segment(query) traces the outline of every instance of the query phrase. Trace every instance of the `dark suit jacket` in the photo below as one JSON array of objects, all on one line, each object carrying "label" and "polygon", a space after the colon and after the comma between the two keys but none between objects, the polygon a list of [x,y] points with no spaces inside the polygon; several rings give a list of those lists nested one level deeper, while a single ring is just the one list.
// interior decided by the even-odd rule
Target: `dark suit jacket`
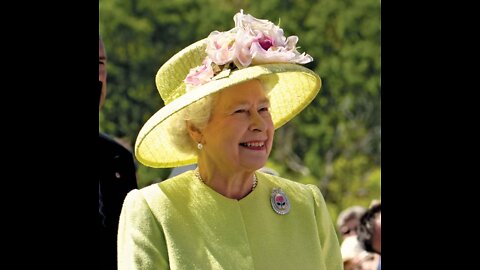
[{"label": "dark suit jacket", "polygon": [[99,235],[99,253],[100,269],[117,269],[117,235],[119,218],[123,202],[126,195],[130,190],[137,188],[136,171],[134,160],[131,152],[105,134],[99,133],[99,204],[98,213]]}]

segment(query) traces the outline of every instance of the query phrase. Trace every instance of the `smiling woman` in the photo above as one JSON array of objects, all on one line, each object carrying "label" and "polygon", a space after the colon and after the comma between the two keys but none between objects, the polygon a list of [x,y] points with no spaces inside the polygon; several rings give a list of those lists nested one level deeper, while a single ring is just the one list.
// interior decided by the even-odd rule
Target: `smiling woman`
[{"label": "smiling woman", "polygon": [[296,51],[297,36],[284,37],[282,29],[266,20],[260,20],[241,12],[234,16],[235,28],[226,32],[213,31],[208,38],[194,43],[176,54],[159,69],[156,78],[157,87],[166,105],[147,121],[138,135],[135,148],[137,159],[145,165],[153,167],[173,167],[196,163],[198,167],[167,180],[129,193],[125,200],[119,225],[118,242],[119,269],[320,269],[339,270],[343,268],[338,240],[324,200],[317,186],[299,183],[258,171],[265,166],[272,149],[275,130],[299,113],[311,102],[320,89],[321,81],[316,73],[300,65],[314,60],[310,55]]}]

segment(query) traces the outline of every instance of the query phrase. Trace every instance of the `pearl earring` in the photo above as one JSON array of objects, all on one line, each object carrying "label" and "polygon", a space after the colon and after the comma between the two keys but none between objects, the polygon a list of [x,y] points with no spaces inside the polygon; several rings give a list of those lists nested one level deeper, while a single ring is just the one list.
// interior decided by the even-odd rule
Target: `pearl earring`
[{"label": "pearl earring", "polygon": [[203,146],[200,142],[199,144],[198,142],[197,147],[199,150],[202,150]]}]

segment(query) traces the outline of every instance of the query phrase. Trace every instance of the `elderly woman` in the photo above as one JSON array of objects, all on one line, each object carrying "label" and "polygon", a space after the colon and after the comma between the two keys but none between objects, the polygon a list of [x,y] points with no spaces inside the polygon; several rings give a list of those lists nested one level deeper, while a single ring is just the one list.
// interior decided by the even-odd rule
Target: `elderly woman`
[{"label": "elderly woman", "polygon": [[148,120],[138,135],[135,152],[139,161],[150,167],[174,167],[196,163],[198,167],[160,183],[129,192],[125,200],[119,225],[118,242],[119,269],[326,269],[331,270],[342,269],[342,260],[338,241],[334,227],[319,189],[313,185],[306,185],[257,171],[265,165],[271,151],[275,129],[289,121],[312,101],[320,89],[320,77],[301,65],[313,60],[311,56],[296,50],[297,36],[284,37],[282,29],[266,20],[259,20],[241,11],[234,16],[235,28],[225,32],[214,31],[205,39],[192,44],[175,55],[159,69],[156,79],[157,87],[166,105]]}]

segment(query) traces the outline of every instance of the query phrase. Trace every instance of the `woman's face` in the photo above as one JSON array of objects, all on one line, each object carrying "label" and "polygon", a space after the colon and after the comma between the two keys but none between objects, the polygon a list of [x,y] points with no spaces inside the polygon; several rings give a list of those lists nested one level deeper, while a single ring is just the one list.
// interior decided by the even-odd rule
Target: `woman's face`
[{"label": "woman's face", "polygon": [[266,96],[261,83],[256,80],[251,80],[224,90],[219,94],[214,106],[210,120],[202,133],[203,137],[202,141],[204,145],[203,151],[203,155],[207,160],[207,162],[213,162],[218,168],[234,170],[245,170],[249,171],[259,169],[265,165],[271,150],[274,133],[274,128],[271,116],[269,110],[269,102]]}]

